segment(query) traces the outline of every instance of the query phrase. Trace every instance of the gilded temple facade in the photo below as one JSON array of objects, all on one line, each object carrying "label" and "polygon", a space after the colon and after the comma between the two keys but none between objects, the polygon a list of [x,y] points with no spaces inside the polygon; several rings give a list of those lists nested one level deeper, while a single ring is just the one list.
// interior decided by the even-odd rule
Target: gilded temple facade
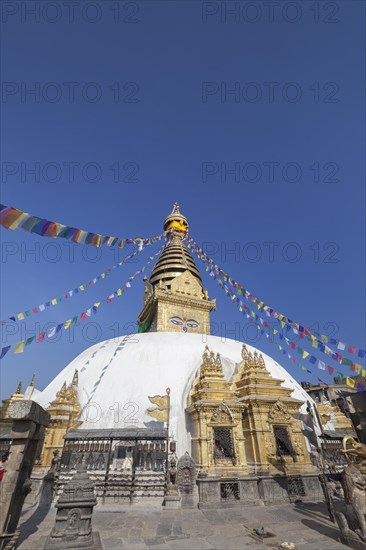
[{"label": "gilded temple facade", "polygon": [[291,397],[291,390],[281,385],[283,381],[273,378],[267,370],[262,356],[255,351],[253,355],[243,344],[242,360],[238,365],[236,374],[231,382],[225,381],[220,356],[206,347],[189,398],[189,405],[186,410],[192,416],[194,435],[192,439],[193,454],[198,467],[206,471],[208,476],[222,476],[267,475],[310,473],[316,471],[310,459],[300,420],[296,418],[301,402]]}]

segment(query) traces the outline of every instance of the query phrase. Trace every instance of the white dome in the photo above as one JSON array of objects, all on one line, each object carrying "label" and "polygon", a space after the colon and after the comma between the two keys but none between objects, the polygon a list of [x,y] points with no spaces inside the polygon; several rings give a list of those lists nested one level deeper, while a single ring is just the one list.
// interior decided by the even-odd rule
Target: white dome
[{"label": "white dome", "polygon": [[[176,439],[178,456],[187,450],[191,452],[191,434],[187,428],[186,417],[187,398],[197,371],[202,361],[202,356],[206,343],[211,351],[220,352],[225,378],[230,381],[236,369],[236,365],[241,361],[242,343],[215,336],[208,336],[200,334],[157,332],[123,336],[108,340],[88,348],[59,373],[56,378],[34,399],[45,408],[55,399],[56,393],[65,381],[70,385],[76,368],[79,374],[79,399],[82,410],[80,429],[88,429],[140,427],[152,427],[161,428],[162,424],[156,421],[145,411],[153,407],[147,396],[164,395],[167,387],[171,387],[171,401],[170,434]],[[268,355],[262,354],[267,368],[273,377],[283,380],[282,385],[293,390],[292,397],[305,402],[300,411],[306,415],[306,400],[312,401],[307,393],[290,375],[287,371]],[[253,351],[257,348],[247,345],[248,350]]]}]

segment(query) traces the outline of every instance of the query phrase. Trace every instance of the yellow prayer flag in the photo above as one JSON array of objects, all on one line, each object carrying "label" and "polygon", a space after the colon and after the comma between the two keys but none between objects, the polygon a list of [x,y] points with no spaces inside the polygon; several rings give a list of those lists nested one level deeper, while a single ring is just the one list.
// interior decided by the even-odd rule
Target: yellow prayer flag
[{"label": "yellow prayer flag", "polygon": [[351,387],[354,388],[356,384],[355,380],[349,377],[346,377],[346,384]]},{"label": "yellow prayer flag", "polygon": [[265,311],[268,310],[269,306],[267,305],[266,304],[263,308]]},{"label": "yellow prayer flag", "polygon": [[309,354],[307,351],[303,351],[302,358],[305,359]]},{"label": "yellow prayer flag", "polygon": [[117,296],[121,296],[122,292],[121,288],[118,288],[116,292]]},{"label": "yellow prayer flag", "polygon": [[83,291],[85,290],[85,287],[82,285],[81,286],[80,284],[79,289]]},{"label": "yellow prayer flag", "polygon": [[165,410],[156,409],[152,410],[147,410],[148,414],[157,420],[161,422],[167,422],[168,420],[168,411],[167,409]]},{"label": "yellow prayer flag", "polygon": [[317,348],[318,348],[318,342],[317,341],[313,341],[312,346],[312,347]]},{"label": "yellow prayer flag", "polygon": [[283,321],[281,321],[281,327],[284,328],[285,326],[285,322]]},{"label": "yellow prayer flag", "polygon": [[17,342],[14,347],[14,354],[18,353],[22,353],[24,350],[24,340],[20,340],[22,341]]},{"label": "yellow prayer flag", "polygon": [[152,404],[156,405],[160,408],[158,409],[167,409],[168,405],[168,395],[160,396],[161,395],[157,395],[150,397],[149,395],[148,398]]},{"label": "yellow prayer flag", "polygon": [[366,370],[364,369],[362,369],[362,377],[366,377]]},{"label": "yellow prayer flag", "polygon": [[20,216],[18,216],[16,220],[15,220],[9,225],[8,229],[13,230],[15,230],[19,225],[28,215],[27,213],[21,213]]},{"label": "yellow prayer flag", "polygon": [[100,306],[100,302],[96,302],[98,303],[94,303],[94,307],[98,307],[97,308]]},{"label": "yellow prayer flag", "polygon": [[55,298],[51,300],[51,304],[54,305],[58,304],[57,303],[57,299]]},{"label": "yellow prayer flag", "polygon": [[19,320],[23,320],[24,318],[24,314],[22,313],[20,313],[17,315],[18,319]]},{"label": "yellow prayer flag", "polygon": [[274,329],[273,328],[273,333],[276,334],[278,333],[278,330]]},{"label": "yellow prayer flag", "polygon": [[70,319],[66,321],[64,325],[64,329],[68,329],[71,323],[71,319]]}]

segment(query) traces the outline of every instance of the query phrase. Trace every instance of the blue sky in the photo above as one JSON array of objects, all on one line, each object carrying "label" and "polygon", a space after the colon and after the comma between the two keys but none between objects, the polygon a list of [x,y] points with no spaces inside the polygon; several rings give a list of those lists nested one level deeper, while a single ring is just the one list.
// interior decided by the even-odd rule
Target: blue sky
[{"label": "blue sky", "polygon": [[[8,2],[2,24],[2,169],[1,202],[55,221],[104,234],[129,237],[158,235],[175,200],[189,219],[192,237],[212,251],[214,260],[247,289],[298,322],[365,349],[365,238],[364,153],[365,147],[364,8],[363,2],[297,2],[270,8],[263,3],[229,2],[80,2],[71,15],[61,1],[32,14],[17,2]],[[104,249],[98,258],[76,246],[72,262],[70,248],[61,242],[1,228],[2,319],[50,299],[89,280],[117,262],[113,251]],[[38,387],[42,388],[81,351],[96,342],[130,330],[142,306],[142,283],[138,279],[126,295],[100,310],[93,320],[99,327],[77,328],[72,342],[63,337],[59,342],[32,345],[21,355],[8,354],[1,365],[1,397],[8,397],[20,379],[27,383],[35,371]],[[233,330],[237,322],[248,341],[280,361],[299,380],[321,378],[330,382],[330,377],[314,368],[314,377],[302,372],[263,337],[255,343],[251,330],[217,285],[203,274],[210,296],[217,297],[218,310],[211,318],[221,332]],[[80,296],[27,320],[23,328],[31,334],[36,322],[63,322],[119,287],[146,259],[147,251],[136,262],[121,269]],[[20,332],[11,337],[2,336],[2,346],[18,341]],[[238,11],[230,15],[230,4]],[[29,9],[38,3],[26,2]]]}]

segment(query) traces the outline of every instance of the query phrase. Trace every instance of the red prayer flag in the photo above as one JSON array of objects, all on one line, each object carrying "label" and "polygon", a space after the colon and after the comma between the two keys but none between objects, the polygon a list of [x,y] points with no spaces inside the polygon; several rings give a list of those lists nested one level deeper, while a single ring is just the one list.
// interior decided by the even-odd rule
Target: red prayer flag
[{"label": "red prayer flag", "polygon": [[328,371],[330,375],[333,375],[334,371],[334,368],[330,366],[327,366]]},{"label": "red prayer flag", "polygon": [[350,345],[348,348],[348,352],[353,354],[354,353],[357,351],[357,348],[353,346]]},{"label": "red prayer flag", "polygon": [[45,332],[41,332],[38,339],[38,342],[43,342],[46,334]]},{"label": "red prayer flag", "polygon": [[80,315],[80,319],[83,320],[85,320],[87,317],[86,313],[84,312]]}]

